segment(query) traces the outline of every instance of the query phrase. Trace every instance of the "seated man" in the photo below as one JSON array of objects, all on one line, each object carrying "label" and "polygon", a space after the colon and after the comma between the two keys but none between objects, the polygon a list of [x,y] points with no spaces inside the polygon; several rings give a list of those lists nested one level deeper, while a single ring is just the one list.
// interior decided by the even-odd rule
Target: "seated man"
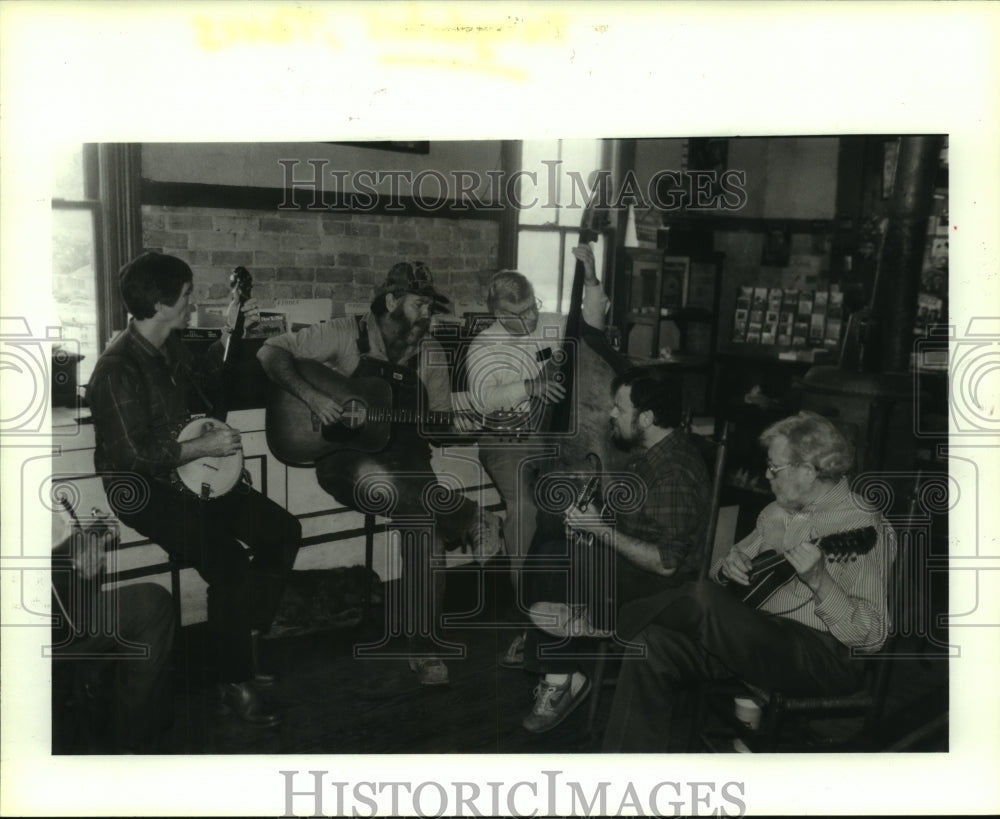
[{"label": "seated man", "polygon": [[[53,663],[61,664],[61,671],[83,674],[96,663],[111,662],[115,663],[110,720],[106,738],[101,726],[99,740],[109,740],[113,753],[157,753],[163,730],[170,725],[173,707],[169,660],[173,645],[175,622],[170,593],[156,583],[137,583],[106,591],[101,587],[106,567],[106,545],[115,541],[114,527],[99,520],[85,528],[75,522],[68,532],[60,532],[52,552]],[[77,749],[59,747],[67,732],[61,731],[61,701],[53,701],[53,752],[58,753]],[[91,708],[98,700],[94,691],[87,689],[88,702],[75,704]],[[88,747],[84,752],[97,752],[100,748]],[[53,685],[55,697],[59,686]]]},{"label": "seated man", "polygon": [[[404,534],[402,549],[403,629],[408,638],[409,664],[422,685],[448,684],[448,669],[435,651],[434,631],[442,611],[445,590],[441,572],[430,572],[431,553],[441,556],[447,547],[470,546],[479,559],[489,558],[501,547],[500,518],[439,482],[431,466],[431,445],[425,434],[436,425],[401,421],[393,423],[387,445],[379,452],[359,452],[345,447],[331,450],[316,460],[316,476],[323,489],[347,507],[360,508],[376,494],[393,504],[388,516],[400,519],[432,518],[435,527],[429,550],[422,549],[420,528],[415,526],[413,539]],[[392,388],[392,406],[415,417],[423,412],[452,414],[452,395],[444,351],[435,339],[427,337],[434,308],[449,301],[433,287],[430,270],[421,263],[393,265],[365,316],[345,316],[268,339],[257,354],[268,377],[301,401],[326,425],[338,424],[344,414],[344,403],[303,376],[296,360],[317,361],[342,378],[369,377],[385,380]],[[379,488],[379,480],[391,484],[391,489]]]},{"label": "seated man", "polygon": [[[607,606],[606,600],[574,601],[568,598],[568,590],[580,585],[580,577],[612,574],[615,584],[599,594],[611,596],[609,616],[624,603],[698,576],[710,501],[710,482],[705,462],[689,436],[679,429],[681,406],[679,383],[636,368],[616,377],[612,383],[611,433],[616,444],[635,453],[627,468],[645,499],[639,509],[618,514],[613,525],[573,507],[566,512],[564,522],[572,536],[563,535],[563,521],[550,516],[542,518],[523,575],[535,628],[528,631],[524,666],[545,675],[535,690],[535,704],[522,725],[531,732],[544,732],[558,725],[588,694],[591,683],[578,667],[579,640],[553,640],[541,631],[564,638],[598,636],[600,632],[589,622],[588,608]],[[546,570],[531,567],[535,560],[546,561]],[[584,545],[593,539],[593,553]],[[561,563],[563,569],[548,569]]]},{"label": "seated man", "polygon": [[[619,620],[619,634],[646,646],[647,657],[623,662],[604,742],[605,751],[682,751],[687,730],[676,702],[684,689],[703,681],[736,677],[761,688],[778,688],[787,695],[829,695],[849,693],[861,685],[862,665],[854,659],[852,649],[869,653],[882,647],[888,629],[886,578],[895,555],[895,535],[879,514],[866,510],[843,477],[852,465],[851,447],[830,421],[818,415],[806,411],[773,424],[759,436],[768,456],[766,475],[776,499],[761,512],[755,529],[712,568],[710,580],[681,586],[625,607]],[[753,558],[765,550],[774,550],[787,560],[791,577],[756,609],[741,600]],[[852,560],[827,559],[815,539],[863,527],[875,527],[869,549]]]},{"label": "seated man", "polygon": [[239,718],[256,725],[275,726],[281,720],[257,686],[273,684],[273,677],[255,668],[255,646],[259,635],[269,630],[301,541],[301,525],[292,514],[254,489],[240,486],[218,497],[204,498],[174,485],[175,468],[208,457],[227,457],[241,450],[240,432],[227,426],[213,428],[207,422],[198,436],[179,442],[176,437],[193,412],[209,412],[218,405],[224,351],[242,310],[248,327],[256,321],[257,307],[252,299],[241,305],[236,293],[228,308],[222,339],[213,343],[202,360],[195,359],[177,334],[187,326],[193,309],[193,272],[184,260],[168,255],[146,251],[121,269],[120,290],[132,320],[100,356],[86,391],[95,426],[95,468],[102,476],[110,505],[121,521],[165,549],[172,559],[192,565],[208,584],[208,638],[220,713],[235,712]]},{"label": "seated man", "polygon": [[[545,365],[564,334],[566,315],[542,314],[531,282],[518,271],[504,270],[493,276],[487,295],[487,306],[495,319],[477,335],[470,345],[467,361],[468,398],[472,408],[488,417],[497,412],[529,413],[533,401],[538,405],[557,402],[565,398],[565,389],[559,381],[546,377]],[[511,619],[518,624],[526,624],[527,620],[519,605],[518,576],[535,531],[537,512],[532,496],[532,485],[540,444],[529,439],[522,444],[497,436],[484,436],[479,443],[479,458],[505,504],[504,534],[515,598]],[[608,300],[596,276],[593,250],[588,244],[573,248],[574,255],[583,262],[585,271],[582,315],[587,324],[598,329],[603,329]],[[501,665],[517,668],[522,667],[525,634],[520,630],[502,657]]]}]

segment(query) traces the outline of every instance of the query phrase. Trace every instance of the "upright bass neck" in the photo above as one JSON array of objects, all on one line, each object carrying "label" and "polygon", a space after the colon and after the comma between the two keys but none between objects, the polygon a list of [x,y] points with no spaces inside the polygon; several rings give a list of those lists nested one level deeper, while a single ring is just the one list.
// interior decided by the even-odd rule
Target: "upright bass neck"
[{"label": "upright bass neck", "polygon": [[[550,368],[549,377],[559,378],[566,394],[558,403],[547,405],[541,421],[541,432],[562,433],[567,432],[571,426],[573,405],[574,377],[577,363],[576,346],[581,337],[582,315],[582,306],[586,268],[583,260],[577,259],[575,266],[562,348],[561,363],[558,369]],[[579,245],[595,243],[599,235],[598,223],[599,217],[597,206],[603,177],[597,175],[581,223]]]},{"label": "upright bass neck", "polygon": [[228,415],[229,398],[232,391],[235,365],[245,329],[245,315],[242,307],[251,296],[253,283],[251,274],[244,266],[237,266],[231,275],[229,281],[230,288],[239,305],[233,327],[224,343],[221,378],[222,386],[218,401],[212,406],[211,416],[220,421],[225,422]]}]

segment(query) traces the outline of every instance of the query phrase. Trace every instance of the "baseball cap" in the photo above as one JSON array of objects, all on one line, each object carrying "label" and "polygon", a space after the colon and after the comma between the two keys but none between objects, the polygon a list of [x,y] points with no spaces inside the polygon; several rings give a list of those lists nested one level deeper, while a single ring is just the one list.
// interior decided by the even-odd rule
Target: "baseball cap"
[{"label": "baseball cap", "polygon": [[376,291],[376,297],[386,293],[391,293],[396,296],[407,293],[428,297],[439,303],[445,304],[449,303],[449,299],[439,292],[433,285],[433,275],[425,263],[417,261],[412,264],[408,262],[400,262],[393,265],[390,269],[384,282]]}]

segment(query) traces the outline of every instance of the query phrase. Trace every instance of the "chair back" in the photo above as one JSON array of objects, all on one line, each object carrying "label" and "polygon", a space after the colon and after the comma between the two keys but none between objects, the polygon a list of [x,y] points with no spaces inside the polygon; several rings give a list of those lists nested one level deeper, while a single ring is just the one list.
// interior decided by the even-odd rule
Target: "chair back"
[{"label": "chair back", "polygon": [[686,413],[682,422],[682,427],[690,436],[702,454],[711,480],[710,503],[704,543],[703,563],[699,575],[701,579],[707,578],[713,560],[721,499],[725,473],[730,426],[728,421],[722,423],[715,438],[699,435],[692,432],[690,414]]}]

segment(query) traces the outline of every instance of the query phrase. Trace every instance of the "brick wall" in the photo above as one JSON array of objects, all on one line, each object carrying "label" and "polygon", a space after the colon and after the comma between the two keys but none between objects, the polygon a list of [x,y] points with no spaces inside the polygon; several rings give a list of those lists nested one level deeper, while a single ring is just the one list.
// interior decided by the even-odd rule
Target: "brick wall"
[{"label": "brick wall", "polygon": [[250,270],[254,281],[253,294],[265,309],[279,298],[331,298],[333,315],[342,315],[346,302],[369,302],[377,285],[394,262],[420,260],[429,264],[439,289],[466,309],[483,309],[485,285],[497,266],[499,224],[493,221],[369,214],[250,210],[143,205],[143,247],[183,257],[195,271],[195,299],[223,299],[227,294],[228,277],[238,264]]}]

